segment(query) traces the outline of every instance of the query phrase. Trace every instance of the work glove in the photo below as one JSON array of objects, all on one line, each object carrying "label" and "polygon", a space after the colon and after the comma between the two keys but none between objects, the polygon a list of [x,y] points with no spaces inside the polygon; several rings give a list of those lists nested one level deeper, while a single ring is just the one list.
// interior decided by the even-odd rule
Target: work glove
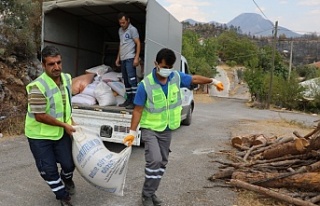
[{"label": "work glove", "polygon": [[213,82],[209,83],[215,86],[216,86],[217,90],[220,91],[224,90],[224,86],[223,86],[222,82],[219,81],[213,78],[212,77],[212,81]]},{"label": "work glove", "polygon": [[132,145],[135,138],[137,134],[137,132],[133,130],[130,130],[129,134],[123,139],[123,143],[127,146],[131,146]]}]

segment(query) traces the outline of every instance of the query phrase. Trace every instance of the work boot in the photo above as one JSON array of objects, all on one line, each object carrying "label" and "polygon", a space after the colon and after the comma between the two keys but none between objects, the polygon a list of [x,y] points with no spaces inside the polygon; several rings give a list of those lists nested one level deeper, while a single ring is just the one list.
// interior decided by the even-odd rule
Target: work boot
[{"label": "work boot", "polygon": [[154,206],[153,200],[152,197],[147,197],[143,195],[142,196],[142,202],[143,206]]},{"label": "work boot", "polygon": [[65,187],[66,191],[70,194],[68,195],[74,195],[75,193],[75,185],[72,179],[68,180],[63,180]]},{"label": "work boot", "polygon": [[69,196],[65,198],[60,200],[61,206],[73,206],[71,203],[71,197]]},{"label": "work boot", "polygon": [[124,107],[128,106],[131,102],[132,101],[128,98],[125,100],[126,101],[121,104],[119,104],[119,107]]},{"label": "work boot", "polygon": [[128,109],[134,109],[134,105],[135,104],[131,103],[124,108]]},{"label": "work boot", "polygon": [[162,202],[154,193],[151,197],[153,202],[154,206],[161,206]]}]

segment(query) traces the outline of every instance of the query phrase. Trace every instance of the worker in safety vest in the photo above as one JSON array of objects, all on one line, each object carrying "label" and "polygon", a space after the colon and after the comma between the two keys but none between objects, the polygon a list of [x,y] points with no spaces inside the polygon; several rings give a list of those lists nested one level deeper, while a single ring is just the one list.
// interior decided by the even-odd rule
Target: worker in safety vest
[{"label": "worker in safety vest", "polygon": [[[48,184],[58,200],[60,200],[61,205],[72,205],[70,201],[70,197],[74,192],[73,174],[75,167],[72,157],[72,142],[71,135],[76,130],[72,127],[73,121],[71,115],[71,75],[62,72],[62,58],[58,49],[52,46],[47,46],[42,51],[42,65],[45,72],[32,82],[28,84],[26,88],[28,95],[28,106],[25,124],[25,134],[27,137],[31,151],[34,157],[37,168],[41,176]],[[60,163],[61,171],[58,170],[57,163]]]},{"label": "worker in safety vest", "polygon": [[137,91],[134,101],[135,106],[132,115],[130,133],[123,139],[126,145],[131,146],[137,134],[137,127],[140,123],[142,141],[144,142],[145,148],[145,158],[146,162],[145,169],[145,179],[142,191],[142,202],[144,206],[162,205],[162,201],[155,194],[158,188],[161,179],[166,169],[170,148],[172,130],[179,128],[181,120],[182,101],[180,91],[180,87],[189,87],[193,84],[214,84],[219,92],[223,90],[223,84],[215,79],[197,75],[190,75],[173,70],[173,66],[176,60],[176,56],[172,50],[165,48],[159,51],[156,57],[155,67],[151,73],[145,77],[139,85]]}]

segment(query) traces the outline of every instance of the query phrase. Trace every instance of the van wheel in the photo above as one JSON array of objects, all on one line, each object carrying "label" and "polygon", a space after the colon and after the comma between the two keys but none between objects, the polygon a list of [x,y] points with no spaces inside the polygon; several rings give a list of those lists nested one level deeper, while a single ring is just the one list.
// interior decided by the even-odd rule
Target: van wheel
[{"label": "van wheel", "polygon": [[180,123],[183,125],[189,126],[191,124],[192,120],[192,107],[190,107],[187,115],[186,119],[185,119]]}]

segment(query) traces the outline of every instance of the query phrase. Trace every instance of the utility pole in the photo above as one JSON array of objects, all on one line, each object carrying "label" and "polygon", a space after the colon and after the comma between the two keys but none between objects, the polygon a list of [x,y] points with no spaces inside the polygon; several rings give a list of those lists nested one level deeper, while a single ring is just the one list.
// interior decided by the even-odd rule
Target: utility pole
[{"label": "utility pole", "polygon": [[290,56],[289,65],[288,82],[290,79],[291,72],[292,66],[292,59],[293,45],[293,40],[291,40]]},{"label": "utility pole", "polygon": [[270,107],[270,101],[272,94],[273,75],[275,59],[276,44],[277,38],[278,22],[277,20],[275,23],[274,34],[273,45],[272,62],[272,66],[270,75],[270,79],[269,90],[267,104],[267,109],[271,108]]}]

